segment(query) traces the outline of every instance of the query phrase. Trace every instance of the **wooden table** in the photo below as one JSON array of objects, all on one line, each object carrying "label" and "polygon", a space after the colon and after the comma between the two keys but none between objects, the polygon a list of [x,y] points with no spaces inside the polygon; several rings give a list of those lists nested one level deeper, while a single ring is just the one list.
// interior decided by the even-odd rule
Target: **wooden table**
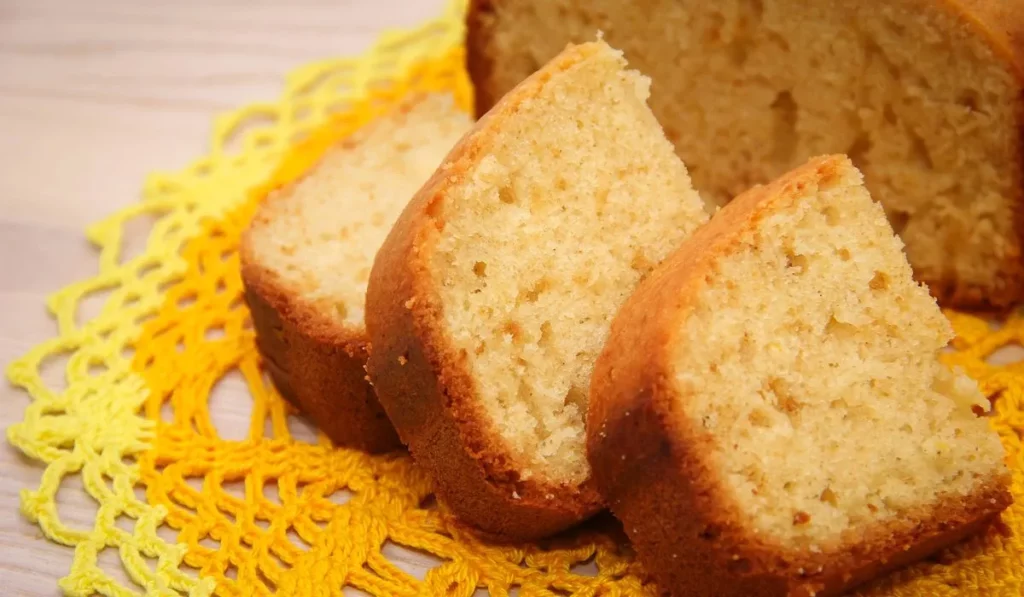
[{"label": "wooden table", "polygon": [[[68,283],[96,273],[96,255],[83,236],[83,227],[136,200],[144,175],[155,170],[176,170],[203,154],[213,116],[246,103],[278,97],[287,71],[312,59],[357,53],[368,47],[383,28],[411,26],[439,12],[445,0],[0,0],[0,365],[5,366],[29,347],[57,333],[43,306],[46,296]],[[42,468],[3,441],[0,453],[0,595],[60,595],[56,581],[68,573],[73,550],[46,542],[38,529],[19,514],[19,490],[36,487]],[[95,503],[73,486],[59,495],[61,516],[67,523],[85,527],[96,511]],[[4,428],[20,419],[29,398],[5,382],[0,382],[0,423]],[[248,417],[246,400],[217,400],[216,423],[244,430]],[[109,569],[121,575],[116,557]],[[46,375],[59,378],[63,371],[51,370]]]},{"label": "wooden table", "polygon": [[[44,307],[45,298],[60,287],[96,273],[96,255],[84,238],[83,227],[136,200],[144,175],[155,170],[177,170],[203,153],[213,116],[252,101],[275,98],[281,90],[283,75],[294,67],[321,57],[356,54],[370,45],[383,28],[410,26],[439,12],[445,0],[0,0],[0,366],[57,332]],[[19,513],[19,490],[36,487],[42,468],[4,442],[0,446],[0,595],[58,595],[57,580],[68,573],[73,550],[47,542]],[[212,414],[218,429],[244,437],[250,401],[243,386],[221,384],[232,399],[217,400]],[[57,498],[64,522],[79,527],[90,526],[97,505],[72,483]],[[0,423],[4,428],[20,419],[28,397],[0,381]],[[432,563],[411,553],[393,557],[404,568],[419,576]],[[1014,346],[994,354],[993,362],[1011,362],[1024,358],[1024,350]],[[114,556],[106,568],[130,585]],[[176,534],[165,527],[160,535],[171,542]],[[64,372],[50,368],[45,375],[54,380]]]}]

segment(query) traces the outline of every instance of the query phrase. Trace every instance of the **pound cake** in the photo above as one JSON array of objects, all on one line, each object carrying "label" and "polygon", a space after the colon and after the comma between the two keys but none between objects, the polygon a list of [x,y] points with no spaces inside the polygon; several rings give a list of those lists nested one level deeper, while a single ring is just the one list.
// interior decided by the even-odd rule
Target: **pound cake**
[{"label": "pound cake", "polygon": [[764,183],[816,155],[845,152],[862,171],[871,194],[885,206],[890,223],[902,239],[916,274],[946,306],[1004,308],[1024,297],[1022,164],[1024,3],[995,0],[841,0],[820,3],[792,0],[593,0],[473,0],[468,17],[468,62],[480,114],[569,42],[590,39],[598,30],[653,82],[650,104],[704,198],[723,202],[758,183]]},{"label": "pound cake", "polygon": [[834,595],[885,571],[923,557],[984,527],[1010,504],[1009,475],[998,436],[981,414],[989,405],[973,380],[940,364],[936,356],[954,334],[927,290],[914,281],[900,243],[847,157],[817,158],[766,186],[753,188],[730,203],[648,276],[618,314],[593,374],[587,424],[588,454],[598,488],[622,522],[641,559],[663,587],[683,596]]},{"label": "pound cake", "polygon": [[337,444],[379,453],[399,447],[398,438],[365,378],[366,342],[364,303],[366,286],[374,255],[400,211],[470,125],[469,117],[457,109],[449,95],[434,94],[415,97],[332,148],[300,181],[271,193],[260,206],[243,239],[241,253],[245,297],[251,311],[259,351],[280,393],[303,411]]},{"label": "pound cake", "polygon": [[417,461],[432,475],[439,498],[464,521],[494,536],[521,539],[547,535],[580,521],[602,508],[586,463],[584,423],[592,365],[604,343],[613,314],[645,275],[708,216],[683,167],[647,105],[649,79],[626,68],[621,54],[600,41],[571,47],[513,90],[458,143],[437,172],[408,205],[377,255],[368,286],[366,320],[372,347],[367,369],[385,410]]}]

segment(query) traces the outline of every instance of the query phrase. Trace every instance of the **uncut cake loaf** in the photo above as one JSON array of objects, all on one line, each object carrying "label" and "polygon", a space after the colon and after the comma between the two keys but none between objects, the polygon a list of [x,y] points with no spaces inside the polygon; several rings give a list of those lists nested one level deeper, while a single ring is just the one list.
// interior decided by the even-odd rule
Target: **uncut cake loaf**
[{"label": "uncut cake loaf", "polygon": [[1022,205],[1024,97],[1024,2],[1001,0],[841,0],[820,3],[792,0],[592,0],[473,0],[468,16],[467,58],[480,114],[569,42],[589,39],[599,30],[653,81],[650,104],[704,198],[724,202],[756,183],[763,183],[817,154],[846,153],[863,172],[871,194],[882,203],[917,275],[944,305],[966,307],[1007,307],[1024,297],[1024,209]]},{"label": "uncut cake loaf", "polygon": [[242,241],[241,258],[245,297],[251,311],[259,350],[279,392],[307,414],[335,443],[378,453],[400,447],[398,438],[365,378],[366,336],[363,320],[365,291],[374,255],[403,207],[470,125],[469,117],[455,107],[450,95],[432,94],[414,97],[330,149],[317,165],[297,182],[270,194],[261,205]]},{"label": "uncut cake loaf", "polygon": [[433,476],[438,496],[463,520],[491,534],[509,538],[536,538],[566,528],[601,509],[601,501],[592,486],[584,448],[584,422],[592,364],[605,341],[613,315],[641,278],[708,217],[683,167],[647,105],[649,79],[626,68],[621,54],[600,41],[570,47],[513,90],[464,137],[404,211],[376,257],[367,290],[366,322],[372,348],[367,368],[383,407],[416,460]]},{"label": "uncut cake loaf", "polygon": [[622,522],[641,559],[663,587],[680,596],[835,595],[885,571],[923,557],[984,527],[1010,504],[1009,475],[999,437],[980,414],[990,407],[973,380],[938,363],[938,353],[952,337],[952,329],[925,288],[914,282],[900,243],[847,157],[817,158],[765,186],[753,188],[730,203],[648,276],[618,314],[592,377],[588,421],[588,456],[598,488]]}]

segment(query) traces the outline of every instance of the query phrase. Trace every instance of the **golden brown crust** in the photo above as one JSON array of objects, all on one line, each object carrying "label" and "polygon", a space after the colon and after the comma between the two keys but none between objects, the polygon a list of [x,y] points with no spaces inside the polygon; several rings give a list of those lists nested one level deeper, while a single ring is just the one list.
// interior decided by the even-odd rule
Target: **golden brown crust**
[{"label": "golden brown crust", "polygon": [[816,159],[764,187],[757,187],[738,197],[688,240],[641,284],[613,322],[610,338],[596,364],[592,379],[588,420],[588,455],[597,485],[626,530],[644,563],[663,586],[687,595],[836,595],[881,573],[920,558],[979,530],[1010,504],[1009,478],[994,478],[969,497],[947,499],[929,511],[911,512],[899,520],[871,530],[861,537],[849,537],[847,546],[833,553],[792,552],[773,546],[753,533],[704,455],[711,452],[710,439],[679,412],[681,398],[666,376],[675,333],[690,312],[697,291],[720,257],[733,251],[739,237],[810,181],[835,176],[845,157],[835,156]]},{"label": "golden brown crust", "polygon": [[492,85],[488,83],[493,69],[492,64],[491,53],[487,49],[491,33],[487,26],[486,19],[492,12],[492,6],[493,0],[471,0],[466,15],[466,68],[474,87],[474,109],[477,119],[481,117],[493,106],[497,103],[501,96],[495,93]]},{"label": "golden brown crust", "polygon": [[1004,2],[996,0],[945,0],[946,4],[965,18],[973,22],[992,43],[996,50],[1007,58],[1014,66],[1018,75],[1024,78],[1024,5],[1019,2]]},{"label": "golden brown crust", "polygon": [[496,134],[496,125],[516,111],[521,102],[538,94],[544,82],[554,74],[566,70],[595,51],[593,43],[570,49],[511,92],[455,146],[440,168],[409,203],[379,251],[370,275],[365,318],[372,347],[367,369],[386,412],[417,461],[432,474],[439,497],[464,521],[498,538],[527,539],[548,535],[579,522],[600,510],[602,504],[590,479],[577,486],[558,486],[538,477],[522,479],[515,461],[475,397],[474,382],[468,372],[465,354],[454,349],[446,333],[440,298],[430,274],[430,259],[443,226],[448,189],[458,186]]},{"label": "golden brown crust", "polygon": [[[943,306],[1002,313],[1024,299],[1024,152],[1016,162],[1010,165],[1018,194],[1013,200],[1016,242],[1000,271],[1000,278],[984,286],[973,285],[954,278],[921,279]],[[938,4],[966,23],[989,41],[997,56],[1002,57],[1024,86],[1024,3],[993,0],[941,0]],[[480,117],[500,99],[502,90],[492,81],[493,63],[503,57],[496,54],[492,45],[494,10],[503,0],[472,0],[467,15],[466,64],[475,92],[475,111]],[[1020,152],[1024,151],[1024,97],[1017,105],[1017,127],[1021,132]]]},{"label": "golden brown crust", "polygon": [[[356,448],[374,453],[390,451],[401,447],[398,437],[365,378],[366,344],[365,331],[345,326],[323,315],[318,308],[304,300],[298,290],[291,288],[274,272],[260,264],[254,256],[246,234],[241,247],[242,276],[245,299],[249,307],[256,335],[257,347],[280,394],[305,413],[336,445]],[[261,215],[257,214],[254,225],[258,225]],[[275,200],[288,200],[281,195]]]}]

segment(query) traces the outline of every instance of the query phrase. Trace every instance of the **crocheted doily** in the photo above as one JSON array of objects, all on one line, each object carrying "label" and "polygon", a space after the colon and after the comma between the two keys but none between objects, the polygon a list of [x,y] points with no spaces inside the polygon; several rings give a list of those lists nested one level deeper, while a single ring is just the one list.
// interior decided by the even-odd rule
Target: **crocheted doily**
[{"label": "crocheted doily", "polygon": [[[489,544],[461,527],[432,500],[430,482],[405,454],[378,456],[333,447],[322,435],[314,444],[291,437],[288,419],[296,415],[263,377],[241,291],[237,244],[256,203],[268,189],[299,177],[330,146],[413,92],[450,91],[461,109],[469,109],[471,90],[463,69],[462,30],[464,0],[453,0],[442,17],[413,30],[386,34],[365,56],[306,64],[292,73],[278,102],[250,105],[216,121],[209,154],[180,173],[152,175],[143,186],[143,200],[89,229],[87,235],[99,248],[99,275],[57,291],[47,303],[58,323],[59,336],[36,346],[9,367],[9,378],[33,397],[22,422],[8,428],[8,441],[45,466],[38,488],[22,491],[22,511],[49,540],[74,548],[73,566],[59,584],[68,595],[340,595],[354,588],[373,595],[472,595],[479,588],[499,597],[517,589],[519,595],[655,595],[657,590],[635,561],[619,530],[606,518],[549,541],[514,546]],[[998,328],[970,315],[948,312],[959,337],[945,359],[966,369],[994,401],[993,421],[1011,455],[1016,503],[989,532],[861,590],[870,595],[1023,595],[1024,589],[1024,467],[1020,443],[1024,429],[1024,364],[988,364],[1005,346],[1024,345],[1024,319],[1014,314]],[[244,377],[253,403],[247,438],[222,439],[211,418],[209,401],[214,384],[229,374]],[[75,529],[62,521],[56,492],[75,475],[99,508],[90,528]],[[144,253],[121,259],[124,225],[143,216],[155,218]],[[418,552],[430,568],[421,579],[398,568],[388,557],[402,550]],[[66,356],[66,388],[50,388],[40,373],[45,360]],[[77,315],[84,300],[105,292],[100,315],[80,322]],[[130,582],[97,563],[104,550],[115,551]],[[162,525],[177,531],[177,544],[166,542],[157,532]]]}]

